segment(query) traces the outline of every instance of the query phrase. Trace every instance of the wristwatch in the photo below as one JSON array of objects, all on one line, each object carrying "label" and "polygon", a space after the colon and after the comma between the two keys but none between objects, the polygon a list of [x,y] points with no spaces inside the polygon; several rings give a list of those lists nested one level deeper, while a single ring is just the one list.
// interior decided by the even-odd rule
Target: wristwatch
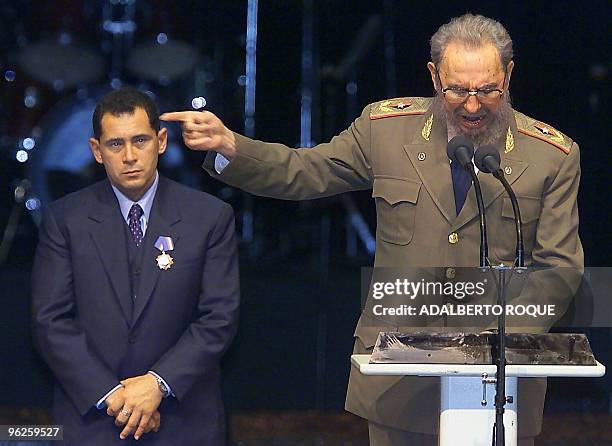
[{"label": "wristwatch", "polygon": [[156,379],[157,381],[159,390],[162,392],[163,398],[167,398],[170,394],[170,390],[168,387],[161,378],[151,373]]}]

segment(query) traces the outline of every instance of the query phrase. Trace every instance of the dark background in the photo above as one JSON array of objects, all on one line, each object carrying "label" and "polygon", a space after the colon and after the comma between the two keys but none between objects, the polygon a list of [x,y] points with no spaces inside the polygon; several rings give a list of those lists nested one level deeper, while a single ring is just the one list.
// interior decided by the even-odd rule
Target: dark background
[{"label": "dark background", "polygon": [[[605,1],[577,2],[470,2],[376,0],[372,1],[260,1],[257,24],[255,137],[295,146],[299,145],[302,80],[313,89],[312,141],[324,141],[348,125],[367,103],[392,96],[431,96],[433,89],[425,66],[429,58],[429,38],[442,23],[465,12],[480,13],[502,21],[514,40],[515,62],[511,88],[514,107],[570,135],[581,146],[580,230],[588,266],[609,266],[611,202],[608,172],[612,167],[610,145],[610,4]],[[72,106],[107,87],[114,67],[116,78],[155,92],[162,110],[189,109],[191,96],[205,96],[210,110],[218,114],[231,129],[244,131],[244,91],[238,77],[245,74],[247,1],[136,1],[134,21],[138,27],[131,42],[124,41],[123,61],[134,46],[153,43],[157,34],[164,31],[171,41],[187,41],[197,56],[173,65],[186,67],[170,80],[151,80],[111,64],[113,40],[102,28],[104,1],[2,1],[0,8],[0,227],[9,253],[0,270],[1,335],[0,354],[0,408],[47,407],[50,401],[51,376],[32,348],[29,330],[29,272],[35,246],[38,210],[28,211],[13,199],[16,185],[26,185],[26,198],[55,197],[104,175],[88,166],[75,175],[45,170],[45,141],[71,114],[62,104]],[[359,267],[371,265],[373,256],[347,231],[345,202],[336,198],[293,203],[248,196],[219,184],[200,171],[201,155],[180,148],[183,160],[163,170],[169,176],[220,196],[235,207],[240,232],[243,299],[240,332],[224,362],[226,399],[229,410],[282,409],[341,409],[346,389],[353,329],[359,313]],[[70,35],[72,45],[83,44],[103,62],[99,74],[78,85],[56,89],[43,68],[57,65],[57,53],[39,54],[43,70],[22,59],[29,48],[46,38],[55,43],[61,35]],[[610,379],[550,380],[547,411],[610,412]],[[610,365],[610,329],[587,329],[597,358]],[[375,228],[374,208],[369,191],[350,195],[373,235]],[[303,23],[312,23],[313,72],[302,75]],[[24,164],[15,159],[23,138],[34,135],[37,144]],[[84,68],[74,59],[63,62],[69,73]],[[36,105],[28,108],[23,101],[34,94]],[[156,68],[138,60],[145,70]],[[15,238],[5,237],[14,228]]]}]

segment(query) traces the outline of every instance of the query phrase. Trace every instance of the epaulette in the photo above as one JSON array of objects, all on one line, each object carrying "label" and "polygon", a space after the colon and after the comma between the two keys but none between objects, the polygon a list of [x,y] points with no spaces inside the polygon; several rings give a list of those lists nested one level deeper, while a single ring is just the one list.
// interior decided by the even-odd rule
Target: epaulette
[{"label": "epaulette", "polygon": [[403,98],[397,98],[384,100],[373,104],[370,111],[370,119],[373,120],[390,117],[410,115],[422,115],[428,110],[431,103],[431,98],[413,97],[407,97]]},{"label": "epaulette", "polygon": [[573,141],[561,132],[549,125],[533,119],[519,112],[514,111],[517,127],[519,132],[546,142],[554,146],[569,155]]}]

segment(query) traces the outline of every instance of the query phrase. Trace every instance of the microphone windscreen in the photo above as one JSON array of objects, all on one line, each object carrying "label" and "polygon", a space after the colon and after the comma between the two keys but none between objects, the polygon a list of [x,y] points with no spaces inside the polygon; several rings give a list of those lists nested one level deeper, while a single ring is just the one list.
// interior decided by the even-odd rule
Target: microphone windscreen
[{"label": "microphone windscreen", "polygon": [[474,163],[479,170],[485,173],[491,173],[495,170],[498,170],[500,165],[501,160],[500,155],[497,149],[492,145],[486,145],[479,147],[474,156]]},{"label": "microphone windscreen", "polygon": [[[463,148],[463,151],[467,150],[467,154],[469,155],[469,159],[470,161],[474,153],[474,145],[470,139],[462,135],[458,135],[453,138],[448,142],[447,149],[447,155],[453,162],[457,161],[457,150]],[[461,162],[461,160],[458,161]]]}]

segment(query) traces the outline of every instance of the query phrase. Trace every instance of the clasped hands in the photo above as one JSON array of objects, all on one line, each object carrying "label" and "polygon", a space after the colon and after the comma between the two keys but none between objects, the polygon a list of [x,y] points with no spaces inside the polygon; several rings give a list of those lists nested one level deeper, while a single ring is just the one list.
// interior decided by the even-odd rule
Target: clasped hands
[{"label": "clasped hands", "polygon": [[161,419],[158,408],[163,396],[156,379],[152,374],[145,374],[140,376],[125,379],[121,381],[122,387],[113,392],[105,401],[108,415],[115,418],[115,424],[119,427],[124,426],[119,438],[124,439],[133,433],[136,441],[144,434],[152,431],[157,432],[159,428]]}]

